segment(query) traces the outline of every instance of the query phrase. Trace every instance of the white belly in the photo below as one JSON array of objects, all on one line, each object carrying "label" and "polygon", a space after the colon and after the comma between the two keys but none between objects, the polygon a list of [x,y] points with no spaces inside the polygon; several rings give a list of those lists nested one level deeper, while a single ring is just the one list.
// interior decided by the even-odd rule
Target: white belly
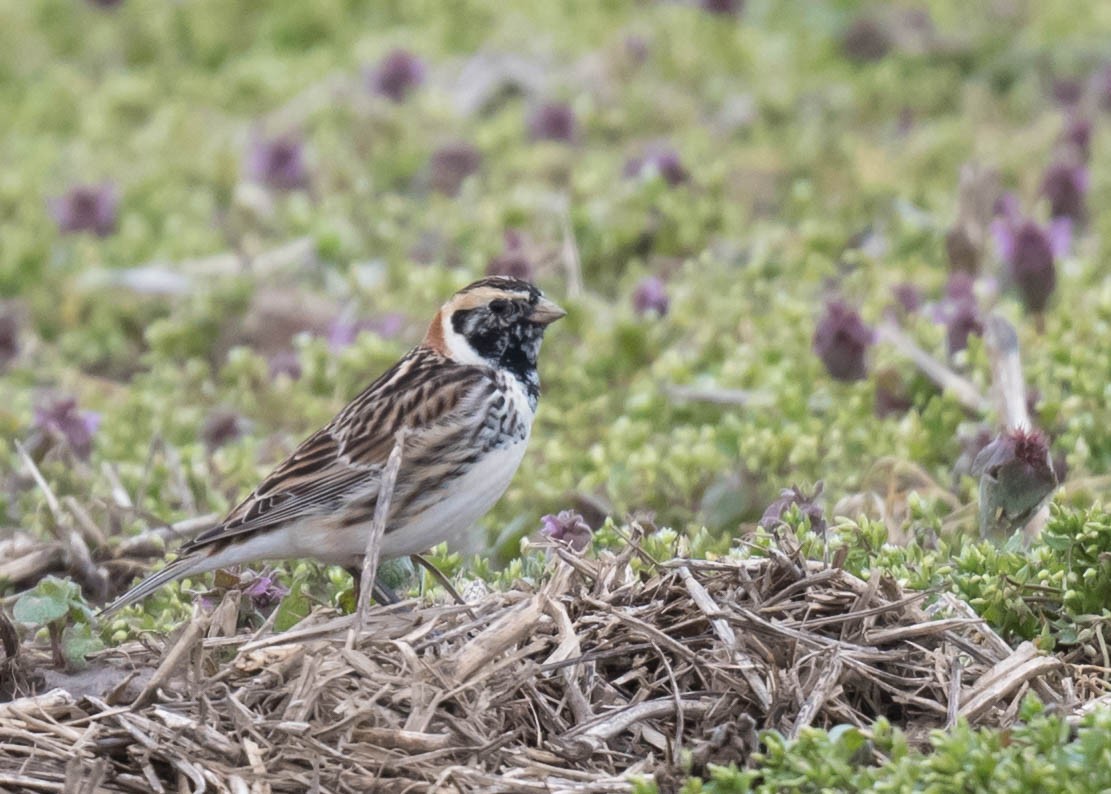
[{"label": "white belly", "polygon": [[[455,542],[463,546],[468,545],[465,533],[494,506],[506,490],[523,458],[527,445],[526,438],[513,445],[491,451],[468,472],[451,484],[450,489],[441,500],[433,504],[407,525],[389,532],[383,540],[382,557],[396,557],[422,552],[444,541]],[[360,528],[360,536],[365,540],[369,527]]]}]

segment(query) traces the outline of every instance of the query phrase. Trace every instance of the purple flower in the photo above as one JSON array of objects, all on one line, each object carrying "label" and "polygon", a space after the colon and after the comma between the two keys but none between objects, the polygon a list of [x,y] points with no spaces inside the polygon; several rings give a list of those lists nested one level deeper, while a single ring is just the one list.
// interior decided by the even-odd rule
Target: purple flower
[{"label": "purple flower", "polygon": [[972,475],[980,477],[980,506],[981,532],[985,535],[1011,531],[1023,527],[1058,485],[1058,479],[1054,470],[1046,435],[1036,430],[1015,429],[1003,432],[978,453],[972,465]]},{"label": "purple flower", "polygon": [[265,573],[257,576],[244,587],[242,591],[250,600],[256,609],[263,610],[275,605],[290,591],[282,585],[272,573]]},{"label": "purple flower", "polygon": [[721,15],[738,15],[744,10],[744,0],[700,0],[700,5],[703,10],[709,13]]},{"label": "purple flower", "polygon": [[948,309],[945,323],[947,346],[950,357],[967,348],[969,337],[974,334],[982,337],[984,330],[983,319],[975,298],[964,298],[953,301]]},{"label": "purple flower", "polygon": [[908,282],[904,282],[894,286],[892,292],[899,306],[907,314],[912,314],[916,312],[921,308],[923,301],[922,294],[918,287]]},{"label": "purple flower", "polygon": [[536,108],[529,117],[528,124],[530,138],[534,141],[546,140],[572,143],[576,139],[578,130],[576,115],[570,105],[563,103],[546,103]]},{"label": "purple flower", "polygon": [[122,4],[123,0],[87,0],[90,4],[103,9],[112,9]]},{"label": "purple flower", "polygon": [[1017,196],[1011,192],[1001,193],[995,202],[993,211],[995,218],[999,221],[1012,224],[1021,219],[1021,211],[1020,202]]},{"label": "purple flower", "polygon": [[646,276],[636,285],[632,297],[634,311],[639,315],[644,315],[653,311],[657,316],[662,317],[667,314],[669,307],[669,298],[664,281],[657,276]]},{"label": "purple flower", "polygon": [[19,337],[20,329],[18,320],[14,312],[4,311],[0,314],[0,371],[18,356],[20,350]]},{"label": "purple flower", "polygon": [[864,323],[856,311],[841,301],[835,300],[827,303],[824,314],[817,324],[813,338],[813,348],[833,378],[846,382],[864,379],[867,375],[866,352],[874,342],[874,331]]},{"label": "purple flower", "polygon": [[1086,216],[1086,196],[1089,186],[1088,170],[1082,165],[1073,165],[1059,160],[1048,167],[1043,177],[1041,192],[1050,202],[1050,213],[1053,218],[1069,218],[1076,222],[1082,222]]},{"label": "purple flower", "polygon": [[384,339],[391,339],[397,336],[404,329],[407,319],[405,315],[395,312],[387,312],[374,317],[356,320],[340,318],[333,321],[329,328],[328,339],[329,345],[334,352],[352,344],[361,332],[366,331],[374,333]]},{"label": "purple flower", "polygon": [[624,40],[624,50],[631,62],[636,65],[644,63],[647,59],[650,53],[649,42],[643,36],[635,35],[628,35]]},{"label": "purple flower", "polygon": [[1090,159],[1091,148],[1092,124],[1087,118],[1080,116],[1072,116],[1062,132],[1061,139],[1064,144],[1072,149],[1078,159],[1082,162],[1086,162]]},{"label": "purple flower", "polygon": [[823,483],[818,481],[812,494],[807,495],[797,486],[784,489],[780,492],[780,496],[767,507],[758,523],[760,527],[770,531],[784,525],[783,517],[791,506],[796,505],[801,516],[809,519],[811,530],[818,534],[824,534],[827,528],[823,512],[817,502],[823,490]]},{"label": "purple flower", "polygon": [[1061,78],[1054,78],[1051,85],[1051,93],[1055,101],[1062,106],[1069,107],[1077,105],[1083,96],[1084,88],[1082,80],[1072,77],[1065,77]]},{"label": "purple flower", "polygon": [[500,275],[509,276],[526,281],[533,281],[535,267],[526,250],[525,242],[521,233],[514,229],[508,229],[504,234],[504,248],[502,252],[491,259],[488,264],[486,270],[487,275]]},{"label": "purple flower", "polygon": [[209,413],[204,422],[200,434],[207,448],[211,451],[219,448],[238,439],[249,428],[249,423],[235,411],[224,408],[218,408]]},{"label": "purple flower", "polygon": [[1067,251],[1071,238],[1071,222],[1063,218],[1053,222],[1047,227],[1041,227],[1030,219],[1012,225],[998,221],[993,225],[1000,256],[1007,266],[1007,275],[1018,291],[1027,310],[1036,313],[1043,312],[1056,285],[1055,258]]},{"label": "purple flower", "polygon": [[425,67],[422,61],[412,53],[402,49],[395,49],[387,54],[374,69],[368,72],[367,79],[368,86],[371,91],[386,97],[397,103],[404,101],[410,93],[421,85],[425,78]]},{"label": "purple flower", "polygon": [[975,301],[975,278],[969,273],[965,271],[956,271],[950,275],[945,286],[945,298],[950,301],[970,300]]},{"label": "purple flower", "polygon": [[101,422],[100,414],[89,411],[78,411],[75,398],[64,397],[51,400],[43,407],[35,409],[33,425],[36,429],[55,439],[64,441],[79,458],[87,459],[91,452],[93,438]]},{"label": "purple flower", "polygon": [[854,62],[863,63],[881,60],[891,51],[894,43],[886,25],[875,19],[867,16],[857,18],[843,33],[841,41],[841,50],[845,57]]},{"label": "purple flower", "polygon": [[431,187],[439,192],[449,196],[456,196],[467,178],[477,172],[482,164],[482,154],[472,145],[465,142],[454,142],[442,146],[432,153],[429,163],[429,175]]},{"label": "purple flower", "polygon": [[66,193],[50,202],[50,209],[60,232],[68,234],[72,233],[91,232],[102,238],[111,234],[117,229],[118,195],[114,185],[106,182],[98,185],[77,185],[70,188]]},{"label": "purple flower", "polygon": [[247,172],[252,179],[277,190],[294,190],[309,187],[309,176],[303,144],[300,138],[291,134],[270,138],[256,138],[251,145],[247,160]]},{"label": "purple flower", "polygon": [[581,514],[573,510],[564,510],[555,515],[546,515],[541,518],[541,532],[554,540],[565,542],[576,552],[581,552],[589,546],[592,540],[593,532]]},{"label": "purple flower", "polygon": [[302,375],[302,368],[299,357],[295,351],[289,350],[284,350],[274,354],[268,359],[270,378],[276,378],[282,375],[286,375],[292,380],[298,380]]},{"label": "purple flower", "polygon": [[678,153],[671,147],[661,144],[656,144],[649,147],[641,156],[632,158],[627,161],[624,168],[624,175],[629,178],[649,179],[657,176],[665,181],[669,186],[675,186],[686,181],[690,176],[683,166]]}]

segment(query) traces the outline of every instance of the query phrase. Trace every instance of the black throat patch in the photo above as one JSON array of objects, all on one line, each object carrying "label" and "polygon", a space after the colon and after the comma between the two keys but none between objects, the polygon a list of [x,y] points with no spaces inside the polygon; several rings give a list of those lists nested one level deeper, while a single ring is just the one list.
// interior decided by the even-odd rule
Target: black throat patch
[{"label": "black throat patch", "polygon": [[514,376],[525,388],[534,410],[539,396],[539,378],[537,368],[538,357],[544,331],[544,327],[520,317],[493,316],[486,307],[457,311],[451,316],[453,329],[466,339],[475,352],[493,367],[505,370]]}]

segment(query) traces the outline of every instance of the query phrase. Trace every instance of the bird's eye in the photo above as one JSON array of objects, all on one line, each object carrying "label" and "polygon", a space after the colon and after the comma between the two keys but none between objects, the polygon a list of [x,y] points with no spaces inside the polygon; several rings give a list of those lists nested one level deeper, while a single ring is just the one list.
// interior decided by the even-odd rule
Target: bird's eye
[{"label": "bird's eye", "polygon": [[509,301],[502,299],[498,299],[491,302],[489,306],[490,311],[498,315],[503,315],[507,313],[509,309]]}]

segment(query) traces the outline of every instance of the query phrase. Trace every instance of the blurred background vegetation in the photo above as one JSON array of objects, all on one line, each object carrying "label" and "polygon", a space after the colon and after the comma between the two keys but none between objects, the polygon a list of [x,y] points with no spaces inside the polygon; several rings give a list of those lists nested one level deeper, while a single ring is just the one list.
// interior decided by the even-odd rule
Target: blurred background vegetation
[{"label": "blurred background vegetation", "polygon": [[[972,529],[976,488],[968,462],[995,432],[996,416],[969,410],[873,332],[888,317],[924,349],[988,395],[992,378],[981,334],[987,312],[1004,314],[1018,327],[1036,424],[1048,433],[1067,503],[1088,505],[1104,491],[1111,450],[1110,286],[1102,251],[1111,168],[1106,167],[1111,5],[1065,2],[626,2],[570,3],[182,0],[0,0],[0,358],[0,428],[27,444],[57,494],[77,497],[94,520],[120,534],[229,507],[267,469],[422,336],[432,312],[453,290],[488,271],[530,276],[571,310],[549,336],[542,356],[543,402],[522,474],[485,523],[496,563],[510,560],[544,514],[574,506],[594,528],[641,510],[696,542],[698,552],[722,552],[749,530],[784,486],[825,484],[818,515],[880,520],[895,541]],[[53,520],[11,447],[3,449],[0,512],[6,525],[34,538]],[[1069,221],[1048,262],[1055,280],[1032,296],[998,228],[1030,232],[1040,253],[1058,220]]]},{"label": "blurred background vegetation", "polygon": [[[844,549],[849,570],[957,592],[1008,639],[1032,638],[1075,662],[1106,666],[1111,519],[1100,505],[1111,482],[1111,288],[1104,245],[1111,217],[1100,211],[1111,190],[1111,4],[1047,0],[786,3],[761,0],[546,2],[391,0],[0,0],[0,431],[25,446],[67,514],[52,512],[12,444],[0,446],[0,565],[19,558],[67,521],[104,533],[93,557],[111,559],[120,539],[164,523],[227,510],[273,464],[421,337],[436,307],[455,289],[488,272],[531,277],[571,311],[549,334],[540,363],[545,392],[523,471],[483,526],[493,553],[462,571],[489,579],[541,575],[542,560],[511,561],[545,515],[573,507],[604,543],[619,543],[618,526],[635,512],[654,533],[644,543],[653,554],[759,552],[781,518],[816,557]],[[1028,703],[1016,733],[960,731],[937,739],[929,761],[909,752],[897,731],[808,732],[798,744],[765,743],[764,771],[723,771],[705,791],[815,786],[904,790],[922,773],[938,785],[984,785],[1003,764],[1017,789],[1072,790],[1106,755],[1106,718],[1097,713],[1073,743],[1068,725]],[[983,328],[994,311],[1018,329],[1033,421],[1045,434],[1061,486],[1044,537],[1029,548],[976,542],[976,483],[970,463],[999,430]],[[102,631],[116,642],[143,628],[164,629],[188,613],[175,586]],[[985,399],[981,409],[929,380],[883,329],[892,326]],[[346,585],[344,574],[291,565],[294,595],[334,599]],[[881,770],[852,763],[865,740],[893,760]],[[53,583],[68,608],[81,612],[81,594]],[[464,559],[441,549],[436,560],[456,572]],[[2,581],[8,599],[34,581]]]}]

